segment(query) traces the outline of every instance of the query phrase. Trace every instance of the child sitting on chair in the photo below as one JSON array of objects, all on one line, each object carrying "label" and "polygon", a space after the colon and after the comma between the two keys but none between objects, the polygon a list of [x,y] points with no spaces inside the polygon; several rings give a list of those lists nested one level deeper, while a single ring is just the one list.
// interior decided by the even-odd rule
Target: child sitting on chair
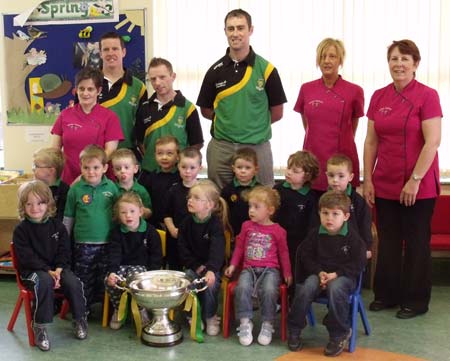
[{"label": "child sitting on chair", "polygon": [[70,271],[70,241],[66,230],[62,222],[53,217],[56,211],[55,203],[50,188],[43,182],[39,180],[24,183],[19,189],[18,196],[19,200],[18,209],[22,221],[16,227],[13,234],[13,244],[18,263],[18,270],[22,278],[35,295],[35,308],[33,326],[36,346],[43,351],[49,351],[50,345],[46,326],[52,322],[54,311],[54,292],[59,289],[69,301],[73,320],[73,325],[75,337],[81,340],[87,338],[86,304],[82,282]]},{"label": "child sitting on chair", "polygon": [[350,309],[349,296],[356,289],[358,277],[364,267],[366,259],[366,247],[357,230],[353,229],[347,222],[350,216],[350,198],[343,193],[329,191],[322,195],[319,201],[319,212],[321,225],[311,230],[297,251],[296,268],[301,264],[305,274],[297,281],[294,298],[288,318],[288,346],[291,351],[297,351],[302,348],[301,331],[306,325],[305,319],[312,302],[321,292],[325,292],[329,301],[328,308],[328,314],[323,321],[329,333],[329,341],[324,351],[325,356],[337,356],[342,353],[351,336],[350,320],[349,315]]},{"label": "child sitting on chair", "polygon": [[292,281],[292,276],[285,230],[279,224],[274,223],[271,219],[280,203],[280,198],[277,191],[266,186],[256,186],[248,194],[249,214],[250,220],[243,223],[241,231],[237,238],[234,252],[229,266],[225,271],[226,277],[231,277],[236,269],[242,267],[235,293],[237,316],[240,320],[239,333],[239,340],[242,345],[247,346],[253,342],[252,325],[253,308],[252,297],[257,295],[261,306],[262,325],[258,338],[258,344],[267,345],[271,343],[277,302],[279,295],[279,287],[282,278],[289,287]]},{"label": "child sitting on chair", "polygon": [[[133,275],[150,270],[158,270],[161,266],[162,256],[161,239],[155,228],[143,219],[144,207],[141,199],[138,194],[133,191],[129,191],[122,194],[117,201],[114,208],[115,216],[120,222],[111,232],[110,242],[107,246],[106,252],[108,261],[106,282],[106,290],[110,296],[114,311],[109,325],[111,329],[119,329],[122,325],[123,320],[119,320],[118,310],[121,296],[123,291],[115,287],[119,278],[130,279]],[[147,324],[149,319],[145,309],[140,309],[142,324]]]}]

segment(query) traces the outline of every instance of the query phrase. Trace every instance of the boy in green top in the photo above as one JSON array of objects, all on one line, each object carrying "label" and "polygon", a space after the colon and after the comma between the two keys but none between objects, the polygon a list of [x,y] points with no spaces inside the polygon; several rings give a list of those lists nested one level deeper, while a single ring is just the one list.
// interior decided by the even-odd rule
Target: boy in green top
[{"label": "boy in green top", "polygon": [[151,210],[152,204],[151,199],[149,194],[145,187],[140,184],[134,179],[134,175],[139,171],[139,164],[135,155],[130,149],[122,148],[115,151],[111,154],[111,162],[114,173],[117,180],[116,184],[118,187],[120,195],[127,191],[132,191],[138,194],[140,197],[144,206],[143,211],[143,217],[147,219],[153,214]]},{"label": "boy in green top", "polygon": [[[119,192],[117,186],[104,175],[108,168],[106,152],[97,145],[89,145],[80,153],[81,180],[72,186],[68,192],[63,222],[74,241],[73,261],[73,268],[74,272],[84,284],[84,290],[87,306],[98,300],[102,300],[104,289],[103,281],[106,274],[106,265],[105,246],[108,241],[110,231],[113,225],[112,220],[112,209]],[[94,297],[94,291],[98,294],[99,298]]]}]

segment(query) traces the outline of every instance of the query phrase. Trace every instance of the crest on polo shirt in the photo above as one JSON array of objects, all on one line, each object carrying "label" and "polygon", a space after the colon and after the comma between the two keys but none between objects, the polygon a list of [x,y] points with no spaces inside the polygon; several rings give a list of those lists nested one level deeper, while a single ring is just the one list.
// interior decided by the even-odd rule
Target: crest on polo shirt
[{"label": "crest on polo shirt", "polygon": [[232,194],[230,197],[231,202],[235,203],[235,201],[236,203],[238,199],[238,195],[236,194]]},{"label": "crest on polo shirt", "polygon": [[256,89],[259,91],[263,91],[264,89],[265,82],[263,78],[261,78],[256,81]]},{"label": "crest on polo shirt", "polygon": [[176,121],[175,126],[175,127],[180,128],[184,128],[184,117],[180,115],[180,117],[179,115]]},{"label": "crest on polo shirt", "polygon": [[81,199],[84,205],[85,204],[90,204],[92,201],[92,196],[88,194],[83,194],[85,195],[82,195]]},{"label": "crest on polo shirt", "polygon": [[133,95],[133,96],[130,97],[130,99],[129,104],[133,106],[136,106],[137,104],[137,97]]}]

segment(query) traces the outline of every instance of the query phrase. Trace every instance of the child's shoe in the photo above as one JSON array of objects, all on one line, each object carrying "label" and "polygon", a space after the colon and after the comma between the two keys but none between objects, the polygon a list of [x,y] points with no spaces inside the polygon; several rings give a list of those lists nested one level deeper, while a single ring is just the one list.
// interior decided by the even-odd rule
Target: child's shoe
[{"label": "child's shoe", "polygon": [[346,334],[341,337],[334,339],[330,339],[324,350],[324,355],[327,356],[332,356],[332,357],[340,355],[348,344],[349,341],[352,333],[352,332],[351,328]]},{"label": "child's shoe", "polygon": [[238,335],[240,344],[244,346],[247,346],[251,344],[253,340],[252,329],[253,331],[253,324],[251,320],[247,319],[241,319],[240,325],[237,330],[238,330]]},{"label": "child's shoe", "polygon": [[294,352],[302,349],[303,345],[300,335],[300,332],[297,332],[289,331],[288,342],[288,346],[289,350]]},{"label": "child's shoe", "polygon": [[73,321],[73,325],[74,333],[76,338],[82,340],[86,339],[86,338],[88,334],[88,326],[86,318],[85,319],[84,317],[79,320],[77,320]]},{"label": "child's shoe", "polygon": [[[190,316],[186,316],[187,322],[188,320],[189,327],[191,327],[192,321],[192,317]],[[201,330],[204,331],[204,323],[205,322],[201,321]]]},{"label": "child's shoe", "polygon": [[206,319],[206,333],[211,336],[215,336],[219,334],[220,330],[220,318],[216,315],[215,315],[210,318]]},{"label": "child's shoe", "polygon": [[143,308],[139,310],[141,319],[141,322],[142,326],[145,326],[149,324],[150,323],[150,319],[147,310],[144,308]]},{"label": "child's shoe", "polygon": [[109,325],[111,329],[116,330],[120,329],[121,328],[123,323],[119,321],[118,315],[118,311],[119,310],[115,309],[110,321]]},{"label": "child's shoe", "polygon": [[261,345],[265,346],[270,344],[272,339],[272,334],[274,331],[273,327],[271,322],[265,321],[262,324],[260,332],[258,336],[258,343]]},{"label": "child's shoe", "polygon": [[47,330],[45,326],[37,325],[33,325],[33,329],[35,341],[35,345],[42,351],[46,351],[50,350],[50,342],[48,336]]}]

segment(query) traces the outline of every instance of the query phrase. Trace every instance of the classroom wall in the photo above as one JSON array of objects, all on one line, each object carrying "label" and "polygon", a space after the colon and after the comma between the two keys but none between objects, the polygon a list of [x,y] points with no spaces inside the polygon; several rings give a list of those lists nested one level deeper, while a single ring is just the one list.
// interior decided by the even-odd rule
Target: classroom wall
[{"label": "classroom wall", "polygon": [[[7,125],[6,109],[7,89],[6,85],[3,80],[0,84],[2,106],[1,108],[4,113],[2,117],[4,140],[4,155],[5,169],[12,169],[23,170],[26,172],[31,172],[31,156],[34,151],[50,144],[50,127],[46,126],[15,126]],[[146,53],[147,57],[146,62],[150,58],[151,44],[151,37],[152,21],[151,16],[152,0],[119,0],[119,6],[121,10],[146,9]],[[17,14],[36,5],[40,1],[34,0],[8,1],[0,1],[0,14]],[[3,29],[3,17],[0,20],[0,54],[4,54],[5,48]],[[5,79],[5,66],[4,57],[0,56],[0,79]]]}]

